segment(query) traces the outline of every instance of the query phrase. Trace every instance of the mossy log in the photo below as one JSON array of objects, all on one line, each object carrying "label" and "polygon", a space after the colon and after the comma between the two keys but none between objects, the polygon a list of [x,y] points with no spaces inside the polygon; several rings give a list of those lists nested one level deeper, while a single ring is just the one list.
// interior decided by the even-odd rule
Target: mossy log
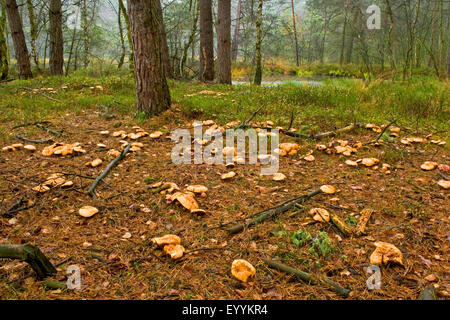
[{"label": "mossy log", "polygon": [[350,290],[342,287],[338,284],[332,281],[326,277],[322,275],[319,279],[315,277],[309,273],[302,271],[298,270],[283,264],[269,259],[264,259],[264,262],[270,266],[278,270],[295,275],[299,279],[304,282],[311,285],[315,285],[319,284],[324,285],[345,298],[349,296]]},{"label": "mossy log", "polygon": [[51,275],[56,274],[57,270],[55,268],[43,253],[37,247],[30,245],[0,245],[0,258],[4,258],[21,260],[27,262],[36,273],[38,278],[42,279],[46,277]]}]

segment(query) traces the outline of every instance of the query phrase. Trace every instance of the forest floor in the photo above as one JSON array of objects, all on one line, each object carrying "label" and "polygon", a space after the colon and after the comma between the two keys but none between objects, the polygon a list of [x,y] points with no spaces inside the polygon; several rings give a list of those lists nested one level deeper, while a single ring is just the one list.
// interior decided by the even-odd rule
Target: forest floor
[{"label": "forest floor", "polygon": [[[32,269],[24,262],[0,259],[0,298],[5,299],[344,299],[326,286],[301,283],[294,276],[269,268],[262,259],[269,258],[317,276],[324,275],[351,291],[349,299],[417,299],[423,287],[435,285],[439,299],[448,299],[450,295],[449,246],[450,242],[449,191],[437,184],[450,175],[445,164],[449,164],[448,97],[442,98],[440,113],[415,118],[407,113],[386,111],[386,105],[378,104],[364,107],[361,99],[351,102],[359,106],[347,112],[345,103],[352,100],[351,92],[342,99],[338,88],[324,98],[325,90],[293,87],[269,88],[210,86],[177,82],[171,83],[174,107],[157,117],[145,120],[132,114],[133,96],[132,80],[84,78],[67,80],[37,80],[3,85],[0,89],[0,147],[20,143],[15,134],[34,139],[52,139],[56,142],[71,143],[79,142],[86,153],[81,155],[43,156],[42,149],[52,143],[36,144],[36,152],[22,150],[0,152],[0,243],[34,244],[57,266],[58,274],[45,280],[65,282],[67,266],[78,265],[81,269],[82,290],[48,289],[36,278]],[[374,123],[382,128],[395,119],[400,130],[398,138],[389,137],[390,127],[377,145],[365,144],[380,138],[380,133],[364,127],[320,140],[295,138],[280,134],[280,141],[298,143],[301,147],[297,154],[280,158],[280,172],[286,175],[285,181],[273,181],[271,176],[260,176],[261,165],[237,165],[231,169],[223,165],[174,165],[171,160],[171,151],[175,144],[168,137],[174,129],[191,128],[194,120],[213,120],[221,126],[232,120],[245,120],[262,105],[266,105],[253,121],[273,121],[275,126],[289,127],[292,106],[297,106],[293,126],[299,132],[316,133],[343,127],[357,120],[366,123]],[[144,144],[141,150],[130,153],[97,188],[98,199],[94,200],[86,192],[92,182],[108,165],[108,149],[122,150],[121,138],[111,136],[115,131],[136,132],[137,126],[148,132],[160,131],[164,134],[158,138],[143,137],[136,141]],[[295,209],[233,235],[227,234],[226,227],[244,221],[257,212],[316,189],[323,185],[333,185],[337,190],[335,195],[321,194],[305,202],[302,209]],[[194,215],[175,202],[168,203],[165,195],[152,192],[152,185],[159,182],[172,182],[185,192],[187,185],[203,185],[209,188],[205,195],[195,197],[205,215]],[[389,264],[381,268],[381,290],[368,290],[366,282],[370,275],[366,271],[376,241],[391,243],[403,254],[403,265]],[[350,229],[355,229],[363,209],[374,209],[364,236],[345,236],[331,224],[314,222],[309,214],[311,208],[324,208],[344,221]],[[151,239],[167,234],[178,235],[186,251],[182,258],[175,260],[151,243]],[[247,283],[240,282],[231,275],[230,268],[234,259],[246,259],[256,268],[256,276]],[[55,187],[43,194],[32,190],[54,173],[64,173],[64,179],[74,182],[70,188]],[[362,142],[355,155],[348,156],[316,150],[317,144],[338,144]],[[316,247],[308,240],[302,247],[292,244],[291,234],[300,230],[308,231],[315,240],[324,231],[328,240]],[[21,199],[29,200],[32,207],[7,218],[1,215]],[[373,167],[349,167],[344,161],[375,157],[381,162]],[[77,213],[82,206],[95,206],[100,212],[88,219]],[[427,161],[436,162],[441,170],[423,171],[420,166]],[[97,158],[104,159],[100,167],[90,168],[84,164]],[[401,139],[423,137],[423,142],[404,145]],[[221,175],[232,170],[238,175],[228,181],[221,180]],[[311,150],[315,158],[311,163],[303,159]],[[50,121],[39,127],[30,123],[43,120]],[[440,146],[429,141],[439,139],[448,143]],[[46,129],[62,131],[58,137]],[[388,172],[381,167],[385,163],[391,166]]]}]

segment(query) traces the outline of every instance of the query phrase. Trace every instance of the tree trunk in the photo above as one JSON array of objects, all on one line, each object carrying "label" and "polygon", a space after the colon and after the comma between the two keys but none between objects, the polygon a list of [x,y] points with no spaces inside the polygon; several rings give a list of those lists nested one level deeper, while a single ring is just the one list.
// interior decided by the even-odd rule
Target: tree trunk
[{"label": "tree trunk", "polygon": [[340,55],[339,64],[342,65],[344,61],[345,42],[346,36],[346,32],[348,20],[348,8],[350,0],[346,0],[346,2],[344,10],[344,22],[342,34],[341,43],[341,48]]},{"label": "tree trunk", "polygon": [[263,4],[263,0],[259,0],[258,3],[258,9],[256,25],[257,36],[256,43],[255,54],[256,66],[255,73],[254,84],[259,85],[261,85],[262,79],[262,56],[261,52],[262,38],[262,20]]},{"label": "tree trunk", "polygon": [[132,39],[131,32],[129,17],[127,11],[127,10],[123,2],[123,0],[119,0],[119,5],[122,11],[122,13],[124,17],[127,30],[127,35],[129,46],[130,53],[129,56],[129,66],[132,71],[134,68],[134,59]]},{"label": "tree trunk", "polygon": [[218,4],[218,82],[224,84],[232,84],[231,69],[231,0],[221,0]]},{"label": "tree trunk", "polygon": [[90,61],[90,45],[89,32],[88,19],[88,15],[87,0],[83,0],[82,3],[82,24],[84,43],[84,68],[88,68]]},{"label": "tree trunk", "polygon": [[33,8],[32,0],[27,0],[27,7],[29,19],[30,27],[30,39],[31,55],[34,62],[38,70],[39,70],[39,60],[37,51],[36,46],[36,41],[38,37],[38,29],[34,11],[34,6]]},{"label": "tree trunk", "polygon": [[163,59],[164,50],[162,48],[159,24],[164,22],[159,20],[157,1],[137,0],[128,0],[128,10],[132,37],[134,57],[134,70],[136,86],[137,106],[137,111],[148,116],[156,115],[168,109],[171,103],[170,98],[170,94],[165,75],[165,67]]},{"label": "tree trunk", "polygon": [[242,0],[239,0],[236,15],[236,23],[233,40],[232,49],[232,61],[234,62],[236,61],[238,56],[239,40],[240,26],[240,22],[242,6]]},{"label": "tree trunk", "polygon": [[158,1],[155,1],[157,8],[158,18],[160,22],[159,25],[160,31],[159,29],[161,39],[161,43],[163,52],[163,61],[165,65],[165,74],[167,78],[174,78],[173,69],[170,60],[170,53],[167,41],[166,32],[164,24],[163,13],[161,5],[160,0],[156,0]]},{"label": "tree trunk", "polygon": [[297,68],[300,64],[299,57],[299,51],[298,40],[296,24],[296,17],[295,13],[294,0],[291,0],[292,17],[294,34],[295,45],[296,53],[296,62]]},{"label": "tree trunk", "polygon": [[6,9],[15,51],[19,73],[19,79],[28,79],[33,77],[29,57],[28,51],[23,30],[22,23],[18,9],[17,5],[16,0],[6,0]]},{"label": "tree trunk", "polygon": [[126,50],[124,36],[123,32],[122,15],[122,10],[120,6],[119,5],[118,14],[118,22],[119,32],[121,47],[121,53],[118,64],[118,68],[121,69],[124,63],[125,58],[126,54]]},{"label": "tree trunk", "polygon": [[62,32],[62,4],[61,0],[51,0],[49,9],[50,17],[50,70],[51,75],[63,75],[64,55],[63,30]]},{"label": "tree trunk", "polygon": [[[186,65],[189,47],[192,46],[192,52],[195,53],[194,49],[195,45],[194,42],[198,27],[199,12],[199,5],[198,1],[195,1],[194,18],[193,24],[188,42],[186,43],[184,47],[183,54],[180,67],[180,73],[183,77],[185,74],[184,69]],[[195,60],[193,56],[192,61]]]},{"label": "tree trunk", "polygon": [[200,70],[199,77],[201,81],[214,81],[214,38],[213,29],[212,6],[212,0],[200,0]]},{"label": "tree trunk", "polygon": [[449,44],[447,59],[447,78],[450,78],[450,41]]},{"label": "tree trunk", "polygon": [[9,67],[8,50],[6,34],[6,10],[4,0],[0,0],[0,7],[1,11],[0,20],[0,80],[4,80],[7,79],[9,71]]}]

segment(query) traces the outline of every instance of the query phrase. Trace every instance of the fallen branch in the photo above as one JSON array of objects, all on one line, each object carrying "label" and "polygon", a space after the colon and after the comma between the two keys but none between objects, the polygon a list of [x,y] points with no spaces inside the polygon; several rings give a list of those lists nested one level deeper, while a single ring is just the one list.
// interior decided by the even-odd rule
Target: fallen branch
[{"label": "fallen branch", "polygon": [[35,206],[35,204],[34,204],[26,206],[23,205],[28,204],[28,200],[24,199],[21,199],[11,207],[5,212],[2,215],[3,217],[8,218],[13,218],[18,212],[27,210]]},{"label": "fallen branch", "polygon": [[340,230],[343,235],[347,236],[351,235],[352,232],[351,231],[343,221],[337,216],[333,214],[330,214],[330,219],[336,227]]},{"label": "fallen branch", "polygon": [[18,134],[15,135],[16,138],[25,142],[39,144],[45,144],[53,142],[53,139],[39,140],[37,140],[26,138]]},{"label": "fallen branch", "polygon": [[45,120],[44,121],[30,122],[24,123],[13,127],[12,129],[16,129],[29,126],[40,124],[48,124],[52,122]]},{"label": "fallen branch", "polygon": [[312,275],[306,272],[298,270],[278,262],[264,258],[264,262],[273,268],[277,269],[277,270],[292,274],[302,281],[308,284],[315,285],[320,284],[324,285],[345,298],[349,296],[350,290],[342,287],[338,284],[332,281],[326,277],[322,276],[318,279]]},{"label": "fallen branch", "polygon": [[[38,89],[37,93],[38,93],[44,97],[48,99],[59,103],[63,103],[63,101],[56,99],[41,92],[42,91]],[[34,90],[33,88],[25,87],[18,87],[25,90],[33,91]]]},{"label": "fallen branch", "polygon": [[40,279],[56,274],[57,270],[55,268],[43,253],[37,247],[29,245],[0,245],[0,258],[18,259],[27,262],[32,268]]},{"label": "fallen branch", "polygon": [[396,120],[393,121],[386,126],[379,135],[376,140],[374,140],[364,144],[364,145],[377,144],[378,142],[382,137],[387,130],[394,124],[396,124]]},{"label": "fallen branch", "polygon": [[268,219],[272,219],[278,215],[287,211],[297,205],[301,205],[305,201],[323,192],[319,189],[310,193],[287,201],[278,205],[273,208],[266,209],[254,215],[257,217],[247,222],[240,224],[234,226],[227,229],[230,234],[235,234],[240,232],[247,228],[260,223]]},{"label": "fallen branch", "polygon": [[95,200],[96,196],[95,193],[95,189],[100,182],[101,181],[108,175],[111,170],[112,169],[117,165],[120,160],[122,160],[132,147],[130,143],[129,145],[125,146],[127,147],[121,152],[121,154],[117,156],[114,160],[112,160],[105,170],[97,177],[91,186],[88,191],[88,194],[92,196]]},{"label": "fallen branch", "polygon": [[373,209],[368,208],[363,210],[362,210],[357,227],[356,228],[356,234],[357,236],[361,236],[366,233],[365,232],[366,227],[369,220],[374,211]]}]

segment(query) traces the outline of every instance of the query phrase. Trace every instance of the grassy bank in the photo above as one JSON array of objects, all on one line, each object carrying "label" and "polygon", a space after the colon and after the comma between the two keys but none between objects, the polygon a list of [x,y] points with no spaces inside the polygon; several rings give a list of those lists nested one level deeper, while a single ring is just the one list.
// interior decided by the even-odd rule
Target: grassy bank
[{"label": "grassy bank", "polygon": [[[196,82],[170,81],[173,102],[188,116],[194,118],[214,118],[223,123],[237,119],[244,120],[260,106],[265,105],[259,116],[260,120],[270,118],[279,125],[286,126],[289,122],[293,110],[295,114],[295,126],[307,131],[327,129],[347,124],[354,121],[382,123],[397,119],[399,124],[417,129],[425,128],[436,131],[449,131],[450,105],[450,83],[429,79],[407,83],[384,81],[374,81],[368,84],[358,80],[333,79],[324,81],[322,86],[315,86],[287,84],[274,87],[259,87],[248,85],[233,86],[207,85]],[[127,71],[112,71],[101,74],[93,70],[78,72],[68,77],[46,77],[23,81],[17,81],[0,85],[0,118],[2,135],[7,134],[6,124],[41,120],[50,118],[57,114],[63,115],[70,111],[79,114],[88,110],[107,110],[124,115],[133,115],[135,99],[133,76]],[[197,94],[204,90],[214,91],[222,94]],[[34,88],[43,88],[40,93],[32,92]]]}]

